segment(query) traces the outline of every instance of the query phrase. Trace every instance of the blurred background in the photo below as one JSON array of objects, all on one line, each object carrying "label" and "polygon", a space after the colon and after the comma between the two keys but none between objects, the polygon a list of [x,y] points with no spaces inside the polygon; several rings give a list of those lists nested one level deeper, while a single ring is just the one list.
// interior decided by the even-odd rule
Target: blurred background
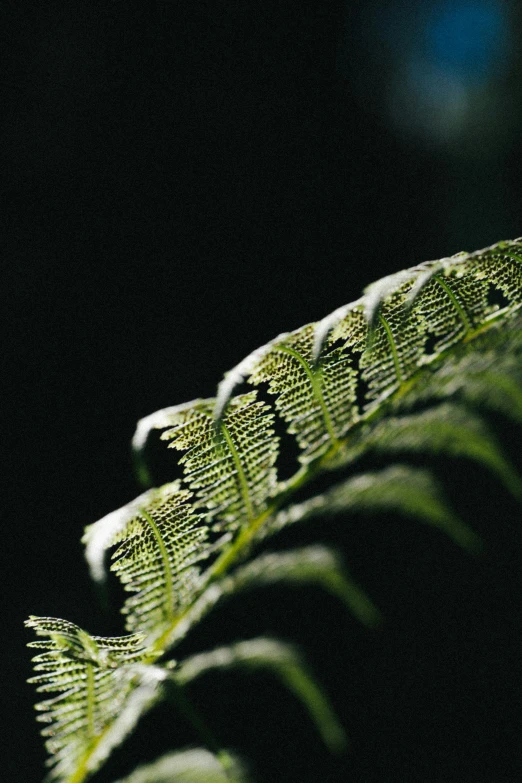
[{"label": "blurred background", "polygon": [[[83,527],[137,495],[128,446],[137,419],[163,406],[212,395],[224,371],[276,334],[320,318],[358,295],[373,279],[423,261],[522,235],[522,74],[519,6],[509,0],[328,0],[234,0],[190,3],[118,1],[21,4],[8,1],[0,5],[3,92],[0,135],[4,396],[2,521],[3,733],[5,780],[40,781],[45,755],[35,722],[25,619],[30,613],[68,618],[96,635],[123,631],[117,612],[104,612],[88,577],[80,542]],[[520,510],[490,475],[457,459],[432,461],[458,511],[486,540],[486,552],[477,562],[435,532],[395,517],[327,521],[289,533],[280,546],[322,539],[340,547],[353,574],[384,612],[384,625],[374,632],[361,627],[332,599],[312,589],[273,588],[233,601],[197,629],[185,653],[268,632],[298,642],[329,693],[351,737],[351,751],[339,760],[328,755],[299,705],[268,676],[216,675],[192,690],[195,700],[225,744],[249,758],[260,783],[309,781],[518,781],[522,776],[519,736],[522,686],[520,646]],[[199,742],[195,734],[170,709],[151,715],[98,779],[109,782],[164,750]],[[508,453],[520,463],[518,433],[499,419],[495,424]]]}]

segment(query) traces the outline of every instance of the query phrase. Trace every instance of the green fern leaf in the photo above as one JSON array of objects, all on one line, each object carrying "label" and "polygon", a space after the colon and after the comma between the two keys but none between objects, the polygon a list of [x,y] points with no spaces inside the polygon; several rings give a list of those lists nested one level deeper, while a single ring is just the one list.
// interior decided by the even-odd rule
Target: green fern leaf
[{"label": "green fern leaf", "polygon": [[208,510],[208,517],[221,520],[214,528],[233,530],[253,519],[266,508],[268,498],[275,492],[276,480],[277,439],[272,428],[274,417],[267,405],[256,401],[256,391],[232,399],[219,418],[214,417],[216,400],[198,400],[185,406],[160,412],[155,417],[148,417],[148,427],[168,427],[161,438],[170,441],[169,447],[187,452],[179,462],[184,465],[185,481],[195,493],[199,504]]},{"label": "green fern leaf", "polygon": [[361,589],[351,578],[336,552],[326,547],[316,545],[300,549],[277,553],[266,553],[239,567],[230,574],[210,582],[204,591],[195,599],[190,608],[180,616],[165,639],[165,646],[174,647],[211,611],[230,597],[244,591],[258,588],[269,584],[284,583],[296,585],[307,584],[316,584],[342,600],[359,621],[369,626],[376,626],[380,620],[379,611]]},{"label": "green fern leaf", "polygon": [[169,643],[174,645],[183,639],[192,627],[224,600],[243,591],[279,583],[295,585],[316,584],[342,600],[359,621],[369,626],[376,626],[380,620],[379,611],[357,584],[351,579],[338,553],[324,546],[315,545],[285,552],[266,553],[239,567],[229,575],[212,582],[180,620],[169,637]]},{"label": "green fern leaf", "polygon": [[436,338],[433,349],[433,353],[439,353],[463,338],[481,323],[492,310],[487,301],[488,285],[485,279],[478,278],[473,266],[463,259],[460,265],[454,266],[450,258],[430,279],[417,295],[413,309],[419,316],[428,332]]},{"label": "green fern leaf", "polygon": [[190,603],[202,585],[200,564],[214,550],[208,540],[208,530],[189,502],[192,494],[175,483],[145,493],[139,499],[87,528],[84,538],[93,575],[98,578],[102,574],[101,559],[106,548],[119,545],[114,553],[112,569],[121,580],[125,590],[134,594],[125,602],[122,612],[127,616],[127,629],[132,632],[139,631],[145,634],[158,633]]},{"label": "green fern leaf", "polygon": [[134,772],[116,783],[246,783],[246,774],[237,758],[227,753],[227,757],[225,766],[219,754],[215,755],[202,748],[195,748],[187,750],[170,753],[150,764],[141,766]]},{"label": "green fern leaf", "polygon": [[334,461],[337,467],[351,463],[362,455],[372,451],[384,454],[391,452],[407,452],[440,453],[468,458],[477,461],[496,473],[515,497],[522,497],[522,481],[514,469],[502,453],[497,441],[489,431],[484,421],[476,414],[454,403],[447,402],[421,412],[400,416],[391,416],[369,424],[359,430],[345,450],[338,452]]},{"label": "green fern leaf", "polygon": [[342,600],[358,620],[367,626],[376,626],[380,620],[380,613],[371,600],[351,578],[338,552],[319,544],[298,549],[274,553],[266,553],[234,571],[229,580],[231,586],[227,586],[227,593],[231,594],[244,589],[279,583],[302,584],[316,584]]},{"label": "green fern leaf", "polygon": [[[477,539],[449,509],[428,473],[399,465],[378,473],[349,476],[328,491],[291,506],[292,499],[325,471],[353,470],[357,460],[370,452],[383,456],[401,452],[446,454],[474,459],[496,473],[516,496],[522,496],[521,482],[481,418],[468,407],[489,407],[522,421],[522,243],[521,239],[501,243],[485,250],[421,264],[372,284],[362,298],[319,321],[279,337],[255,351],[224,377],[215,397],[161,410],[138,423],[133,445],[139,470],[146,477],[143,455],[151,429],[165,429],[162,438],[182,454],[183,480],[149,492],[87,529],[87,553],[93,577],[103,579],[105,550],[115,546],[112,568],[131,595],[124,604],[128,630],[141,633],[118,639],[97,638],[64,621],[33,617],[28,624],[47,640],[32,643],[43,651],[36,659],[38,689],[59,694],[39,705],[47,724],[48,748],[54,756],[53,777],[63,783],[84,782],[132,728],[139,716],[160,698],[167,670],[157,664],[207,612],[232,593],[269,582],[313,580],[363,611],[371,611],[332,553],[307,550],[263,556],[243,566],[253,547],[285,526],[319,513],[390,509],[413,515],[445,530],[463,546],[476,547]],[[187,660],[172,671],[182,685],[204,671],[234,664],[267,665],[268,660],[307,703],[328,742],[334,746],[342,735],[321,693],[290,652],[265,639],[263,652],[245,643]],[[300,448],[300,467],[291,478],[280,482],[277,473],[279,446],[273,425],[277,413]],[[235,395],[239,383],[261,385],[261,389]],[[277,398],[272,405],[259,399],[266,390]]]},{"label": "green fern leaf", "polygon": [[49,780],[73,779],[77,771],[89,759],[89,771],[95,771],[104,759],[105,754],[90,755],[93,748],[98,747],[99,739],[110,726],[112,731],[129,696],[140,683],[142,672],[138,665],[144,660],[143,636],[139,635],[111,638],[92,636],[68,621],[33,616],[25,624],[39,635],[46,640],[33,642],[29,646],[43,651],[33,659],[36,675],[29,681],[37,685],[37,692],[58,694],[37,704],[38,720],[49,725],[43,731],[53,767]]},{"label": "green fern leaf", "polygon": [[440,484],[429,471],[405,465],[394,465],[381,471],[359,474],[335,486],[329,491],[298,504],[292,505],[277,514],[262,531],[263,538],[295,523],[319,516],[336,514],[392,512],[423,521],[443,531],[459,545],[475,553],[481,549],[481,541],[469,526],[465,524],[445,502]]},{"label": "green fern leaf", "polygon": [[518,422],[522,422],[522,333],[514,317],[515,313],[506,313],[502,319],[503,329],[491,329],[474,339],[472,352],[467,343],[455,346],[451,353],[445,356],[443,361],[436,361],[426,368],[413,387],[395,402],[397,410],[421,404],[432,404],[437,400],[457,397],[473,406],[496,411]]},{"label": "green fern leaf", "polygon": [[271,343],[270,348],[253,367],[248,381],[255,384],[267,382],[270,394],[278,395],[275,406],[282,417],[289,425],[288,432],[295,435],[302,452],[299,459],[305,464],[315,459],[339,440],[356,417],[356,372],[349,358],[338,349],[333,348],[322,353],[319,361],[315,361],[313,351],[314,347],[315,325],[311,324]]},{"label": "green fern leaf", "polygon": [[361,378],[368,386],[366,407],[385,398],[392,392],[396,390],[415,373],[423,356],[425,337],[425,324],[416,311],[408,311],[404,305],[411,288],[411,279],[385,296],[386,288],[377,290],[381,301],[376,300],[375,292],[370,287],[365,312],[369,327],[368,340],[367,345],[360,358]]},{"label": "green fern leaf", "polygon": [[479,268],[479,274],[482,279],[491,283],[502,292],[506,299],[512,304],[522,304],[522,248],[519,240],[501,242],[484,252],[478,251],[469,257]]},{"label": "green fern leaf", "polygon": [[326,698],[307,669],[295,648],[278,640],[266,638],[258,638],[196,655],[181,662],[173,676],[180,685],[185,685],[212,670],[242,667],[253,670],[267,668],[273,671],[307,708],[327,746],[338,753],[346,746],[346,734],[332,710]]}]

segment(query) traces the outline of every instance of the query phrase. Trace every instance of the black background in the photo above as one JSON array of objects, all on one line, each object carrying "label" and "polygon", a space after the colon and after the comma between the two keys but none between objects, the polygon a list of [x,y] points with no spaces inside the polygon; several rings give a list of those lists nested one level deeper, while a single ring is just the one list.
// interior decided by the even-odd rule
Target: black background
[{"label": "black background", "polygon": [[[374,279],[425,259],[477,248],[521,233],[521,71],[516,46],[507,47],[502,66],[469,102],[466,123],[447,138],[431,134],[429,116],[421,130],[391,117],[389,81],[407,59],[408,43],[422,35],[422,18],[437,2],[398,3],[392,22],[405,34],[395,48],[372,34],[370,20],[382,18],[383,3],[255,0],[205,3],[77,2],[25,5],[6,2],[0,9],[4,56],[1,146],[3,244],[4,486],[2,492],[3,759],[5,780],[39,781],[45,755],[34,720],[25,617],[30,613],[68,618],[97,634],[122,632],[117,614],[104,614],[88,578],[79,540],[84,526],[137,495],[128,446],[137,419],[163,406],[212,394],[223,372],[279,332],[298,327],[355,298]],[[520,744],[520,511],[493,476],[462,461],[432,460],[457,509],[486,539],[485,556],[475,561],[435,532],[394,516],[326,521],[283,535],[277,545],[329,540],[341,548],[352,572],[384,612],[384,625],[374,632],[361,627],[332,599],[314,589],[273,588],[234,600],[195,630],[183,653],[269,632],[298,643],[331,697],[351,738],[351,752],[337,760],[328,755],[299,705],[271,677],[234,674],[206,678],[191,692],[224,744],[250,759],[259,781],[519,780],[522,775]],[[98,778],[110,781],[165,750],[199,742],[170,706],[148,717]],[[494,422],[509,454],[518,461],[518,431],[501,420]],[[510,3],[488,4],[505,12],[512,43],[521,30]]]}]

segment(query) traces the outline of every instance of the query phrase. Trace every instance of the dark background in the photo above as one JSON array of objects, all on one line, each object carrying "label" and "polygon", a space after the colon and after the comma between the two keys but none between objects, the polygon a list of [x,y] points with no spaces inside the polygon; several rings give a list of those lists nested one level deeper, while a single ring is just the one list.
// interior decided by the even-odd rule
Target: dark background
[{"label": "dark background", "polygon": [[[104,613],[88,578],[80,543],[83,527],[137,495],[128,446],[137,419],[163,406],[212,394],[223,372],[272,336],[316,319],[355,297],[374,279],[426,259],[475,249],[522,233],[522,76],[519,50],[520,20],[515,3],[486,0],[404,2],[236,0],[192,3],[124,1],[48,3],[34,5],[5,2],[0,6],[3,64],[1,156],[3,242],[4,486],[2,493],[3,754],[4,780],[39,781],[45,755],[34,720],[25,617],[30,613],[68,618],[97,634],[122,632],[117,615]],[[193,689],[194,698],[222,740],[251,760],[259,781],[518,781],[522,776],[520,741],[520,510],[494,478],[475,466],[443,458],[432,463],[458,510],[486,540],[485,556],[475,561],[433,531],[395,517],[327,521],[285,534],[280,546],[327,539],[341,548],[353,574],[384,611],[384,627],[373,632],[361,627],[335,601],[314,589],[275,588],[233,601],[196,629],[184,653],[267,632],[298,642],[330,695],[351,737],[351,753],[339,759],[329,757],[299,705],[270,676],[214,675]],[[170,708],[148,717],[99,778],[115,780],[140,760],[199,740]],[[518,432],[501,420],[495,422],[508,453],[518,461]]]}]

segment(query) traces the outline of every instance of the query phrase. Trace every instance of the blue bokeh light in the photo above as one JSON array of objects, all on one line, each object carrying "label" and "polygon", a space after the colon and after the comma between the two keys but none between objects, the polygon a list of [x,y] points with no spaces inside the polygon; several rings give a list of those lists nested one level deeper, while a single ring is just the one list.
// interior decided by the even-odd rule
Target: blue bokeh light
[{"label": "blue bokeh light", "polygon": [[448,147],[463,149],[463,143],[472,155],[479,149],[493,149],[502,136],[507,88],[504,80],[511,67],[514,53],[514,36],[515,0],[399,0],[392,4],[387,0],[369,0],[361,25],[364,54],[359,80],[362,91],[374,93],[376,85],[384,87],[376,93],[383,96],[390,119],[401,134]]},{"label": "blue bokeh light", "polygon": [[509,26],[504,7],[500,2],[475,0],[466,2],[446,2],[437,4],[425,29],[426,54],[438,67],[452,71],[457,76],[471,84],[482,82],[496,75],[507,59],[509,39]]}]

